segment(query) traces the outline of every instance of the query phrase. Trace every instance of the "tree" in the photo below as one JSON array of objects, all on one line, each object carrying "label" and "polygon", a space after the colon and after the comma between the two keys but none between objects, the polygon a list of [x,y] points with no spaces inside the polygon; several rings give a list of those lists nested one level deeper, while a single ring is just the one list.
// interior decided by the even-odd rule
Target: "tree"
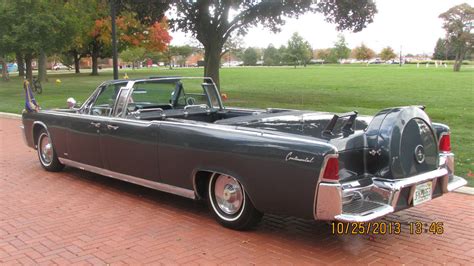
[{"label": "tree", "polygon": [[[451,45],[448,43],[446,39],[440,38],[439,38],[436,44],[435,49],[433,55],[433,59],[438,60],[454,60],[455,58],[455,52]],[[467,55],[463,58],[465,59],[468,57],[468,53],[465,54]]]},{"label": "tree", "polygon": [[268,66],[272,66],[279,65],[281,61],[281,57],[278,50],[271,44],[269,44],[267,48],[264,50],[263,59],[263,64]]},{"label": "tree", "polygon": [[354,57],[358,60],[368,60],[374,57],[375,57],[375,53],[372,49],[368,48],[365,44],[362,43],[361,45],[353,49],[352,52],[353,57]]},{"label": "tree", "polygon": [[[165,17],[160,21],[155,22],[149,26],[142,24],[135,13],[131,12],[123,12],[116,20],[119,39],[118,51],[122,51],[130,47],[135,47],[139,46],[144,48],[149,51],[166,51],[168,44],[171,40],[171,37],[168,32],[168,27]],[[92,29],[89,33],[88,52],[92,58],[92,75],[98,75],[98,58],[106,57],[111,55],[111,46],[112,42],[111,37],[111,20],[108,16],[96,20]]]},{"label": "tree", "polygon": [[383,48],[380,54],[380,56],[381,60],[385,61],[390,60],[396,57],[397,56],[394,51],[391,47],[387,46],[388,47]]},{"label": "tree", "polygon": [[178,63],[180,66],[184,66],[186,62],[186,59],[193,53],[193,49],[192,47],[188,45],[183,45],[185,46],[178,46],[177,53],[178,57],[177,59]]},{"label": "tree", "polygon": [[446,31],[446,39],[450,47],[451,46],[455,53],[455,61],[453,69],[456,72],[460,70],[463,60],[467,53],[470,53],[474,42],[474,34],[472,30],[474,18],[474,8],[465,3],[453,7],[438,16],[444,20],[443,27]]},{"label": "tree", "polygon": [[26,76],[31,82],[32,76],[32,61],[35,56],[39,56],[39,79],[44,81],[46,77],[46,61],[47,55],[59,51],[71,41],[74,31],[73,22],[66,14],[63,1],[43,1],[19,0],[17,1],[1,1],[0,22],[3,28],[0,42],[0,46],[4,48],[8,48],[10,52],[15,52],[18,58],[24,58],[26,67]]},{"label": "tree", "polygon": [[285,65],[287,65],[291,63],[292,61],[292,59],[289,54],[288,51],[287,47],[283,45],[281,45],[278,50],[278,52],[280,59],[280,64]]},{"label": "tree", "polygon": [[255,48],[249,47],[244,51],[243,58],[244,65],[251,66],[257,65],[256,64],[258,60],[258,56],[257,52]]},{"label": "tree", "polygon": [[249,0],[239,1],[230,1],[218,0],[214,1],[202,0],[194,1],[172,1],[176,11],[176,16],[171,21],[173,28],[182,30],[187,33],[191,33],[204,46],[205,54],[205,60],[204,75],[213,78],[219,87],[219,78],[220,58],[225,42],[235,32],[241,35],[245,34],[249,27],[260,24],[274,31],[279,31],[279,25],[284,24],[284,17],[293,17],[308,12],[320,12],[324,14],[327,21],[338,24],[338,30],[350,29],[354,31],[360,31],[369,23],[371,23],[376,12],[375,3],[371,0],[362,0],[358,1],[346,0],[323,0],[314,5],[312,0],[265,1],[253,1]]},{"label": "tree", "polygon": [[346,44],[345,37],[341,34],[338,35],[338,40],[335,42],[334,47],[331,52],[332,52],[332,57],[336,59],[336,61],[338,60],[345,59],[349,58],[351,51],[351,49],[347,47],[347,42]]},{"label": "tree", "polygon": [[234,56],[238,55],[242,56],[243,54],[242,53],[243,49],[242,47],[244,42],[242,38],[238,36],[232,36],[228,38],[223,47],[223,52],[221,53],[221,57],[226,56],[227,56],[227,60],[230,64],[231,59],[231,55],[233,52]]},{"label": "tree", "polygon": [[80,73],[80,59],[88,55],[89,42],[92,41],[90,37],[90,31],[93,27],[96,19],[106,15],[105,4],[101,4],[99,0],[70,0],[65,3],[65,8],[71,18],[73,19],[76,30],[76,34],[73,36],[73,40],[63,52],[63,56],[60,58],[62,63],[68,62],[72,59],[76,74]]},{"label": "tree", "polygon": [[293,62],[295,67],[296,67],[297,64],[303,64],[306,68],[306,65],[312,57],[312,50],[310,44],[302,38],[299,34],[295,32],[292,36],[288,42],[287,51],[289,55],[289,56]]},{"label": "tree", "polygon": [[337,63],[338,59],[334,48],[328,48],[324,49],[317,49],[315,55],[317,59],[325,60],[324,61],[324,63]]},{"label": "tree", "polygon": [[173,65],[173,57],[177,56],[178,54],[178,50],[177,46],[171,46],[171,45],[163,52],[163,56],[167,63],[169,67],[169,69],[172,69]]},{"label": "tree", "polygon": [[146,51],[145,48],[141,47],[131,47],[121,53],[120,56],[121,59],[126,62],[131,62],[132,64],[132,69],[135,69],[135,65],[139,62],[144,60]]},{"label": "tree", "polygon": [[[79,68],[80,58],[91,55],[93,63],[92,73],[97,75],[97,59],[109,56],[111,55],[111,28],[109,15],[110,11],[109,6],[111,1],[115,1],[117,16],[116,22],[125,22],[118,30],[118,35],[122,36],[128,34],[138,34],[131,29],[136,29],[138,24],[146,32],[151,35],[157,33],[158,35],[162,34],[162,25],[154,24],[164,19],[164,12],[168,9],[169,5],[163,1],[159,0],[76,0],[67,0],[66,3],[67,8],[71,11],[76,27],[80,29],[74,39],[64,53],[66,56],[73,57],[76,73],[80,72]],[[130,40],[124,40],[119,38],[119,50],[126,50],[130,45]],[[135,26],[124,29],[129,22]],[[102,30],[103,36],[91,33],[99,33]],[[160,39],[160,36],[155,36],[155,40]],[[142,31],[138,37],[143,37]],[[133,14],[133,18],[130,18],[130,14]],[[106,43],[101,43],[102,40]],[[99,28],[105,26],[103,29]]]}]

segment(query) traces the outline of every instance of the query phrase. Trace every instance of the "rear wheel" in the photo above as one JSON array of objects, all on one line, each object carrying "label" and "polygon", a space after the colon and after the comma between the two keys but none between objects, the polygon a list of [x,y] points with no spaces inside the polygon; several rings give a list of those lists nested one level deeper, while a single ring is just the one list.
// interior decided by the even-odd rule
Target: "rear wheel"
[{"label": "rear wheel", "polygon": [[238,180],[233,177],[227,175],[214,173],[211,177],[208,186],[208,195],[207,200],[212,211],[218,222],[224,226],[232,229],[241,230],[249,229],[257,224],[261,219],[263,214],[254,207],[243,187]]},{"label": "rear wheel", "polygon": [[45,129],[41,129],[38,135],[37,145],[37,149],[39,160],[43,168],[47,170],[47,171],[51,171],[55,172],[60,171],[64,168],[64,165],[59,162],[50,137],[48,133]]}]

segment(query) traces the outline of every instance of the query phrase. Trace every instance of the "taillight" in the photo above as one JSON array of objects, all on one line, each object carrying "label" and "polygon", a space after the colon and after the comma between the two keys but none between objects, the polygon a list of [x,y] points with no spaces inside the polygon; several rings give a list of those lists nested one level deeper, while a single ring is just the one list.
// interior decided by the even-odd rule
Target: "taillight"
[{"label": "taillight", "polygon": [[442,135],[440,140],[439,141],[439,151],[442,152],[451,152],[450,135],[451,134],[444,134],[446,135]]},{"label": "taillight", "polygon": [[339,176],[338,171],[339,173],[339,168],[338,159],[336,158],[329,158],[326,164],[326,166],[324,170],[323,178],[329,180],[339,180]]}]

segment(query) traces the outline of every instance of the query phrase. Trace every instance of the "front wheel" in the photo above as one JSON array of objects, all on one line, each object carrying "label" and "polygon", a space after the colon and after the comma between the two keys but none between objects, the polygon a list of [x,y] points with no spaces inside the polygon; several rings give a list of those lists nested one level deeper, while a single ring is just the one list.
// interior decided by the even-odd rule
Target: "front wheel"
[{"label": "front wheel", "polygon": [[65,166],[59,162],[50,137],[48,133],[44,128],[38,133],[37,148],[38,156],[42,167],[48,171],[56,172],[61,171]]},{"label": "front wheel", "polygon": [[243,187],[239,181],[233,177],[227,175],[214,173],[211,177],[208,186],[208,203],[214,215],[219,223],[226,227],[237,230],[246,230],[256,225],[261,219],[263,214],[254,207]]}]

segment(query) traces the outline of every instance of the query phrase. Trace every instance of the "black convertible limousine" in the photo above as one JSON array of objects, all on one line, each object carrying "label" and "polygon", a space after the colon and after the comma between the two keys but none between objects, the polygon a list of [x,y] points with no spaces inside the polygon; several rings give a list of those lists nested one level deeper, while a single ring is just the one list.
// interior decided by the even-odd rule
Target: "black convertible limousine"
[{"label": "black convertible limousine", "polygon": [[44,110],[23,113],[23,127],[26,143],[37,151],[40,164],[48,171],[59,171],[66,165],[193,199],[206,199],[214,215],[222,225],[235,229],[244,229],[255,225],[265,212],[312,219],[362,222],[372,220],[393,212],[421,204],[466,184],[465,180],[454,175],[454,157],[450,145],[450,131],[446,125],[432,122],[421,106],[387,108],[372,116],[363,116],[354,111],[342,114],[272,108],[263,110],[225,107],[213,81],[209,78],[158,77],[141,79],[108,81],[99,85],[80,107],[69,109]]}]

